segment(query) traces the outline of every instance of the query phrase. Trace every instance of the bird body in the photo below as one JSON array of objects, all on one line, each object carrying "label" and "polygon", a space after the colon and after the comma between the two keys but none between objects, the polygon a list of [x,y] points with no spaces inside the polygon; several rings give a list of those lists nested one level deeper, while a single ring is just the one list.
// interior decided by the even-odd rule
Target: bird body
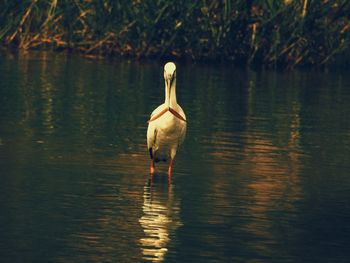
[{"label": "bird body", "polygon": [[[167,105],[162,104],[154,110],[151,116],[155,116],[163,111],[164,113],[163,115],[152,122],[149,123],[149,127],[147,133],[147,137],[148,149],[152,148],[152,154],[151,158],[156,162],[161,161],[167,161],[169,158],[174,159],[178,146],[184,141],[186,129],[186,124],[183,123],[184,121],[176,116],[169,110]],[[185,120],[185,115],[183,111],[180,106],[173,109],[181,115]]]},{"label": "bird body", "polygon": [[178,147],[184,141],[187,127],[186,116],[181,106],[177,104],[176,95],[176,67],[174,63],[170,62],[164,66],[165,90],[165,102],[156,108],[152,113],[150,118],[147,133],[147,144],[151,159],[151,174],[153,174],[155,170],[155,162],[171,160],[170,161],[168,172],[169,176],[171,175],[172,166]]}]

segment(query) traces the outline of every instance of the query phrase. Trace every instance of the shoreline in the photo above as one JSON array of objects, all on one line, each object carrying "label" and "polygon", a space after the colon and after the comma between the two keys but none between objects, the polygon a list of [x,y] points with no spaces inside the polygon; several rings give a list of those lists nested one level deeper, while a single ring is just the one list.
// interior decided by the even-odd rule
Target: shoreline
[{"label": "shoreline", "polygon": [[229,63],[243,67],[283,69],[289,70],[300,67],[313,68],[335,66],[350,67],[350,16],[350,3],[346,0],[341,0],[336,3],[329,1],[259,1],[221,1],[184,3],[176,5],[166,0],[153,3],[146,1],[132,1],[122,4],[113,0],[79,2],[70,0],[49,0],[45,2],[34,0],[25,0],[20,3],[9,1],[4,4],[4,9],[0,11],[0,23],[4,26],[0,31],[0,47],[12,50],[47,50],[73,52],[88,57],[120,57],[137,60],[148,59],[166,59],[197,62]]}]

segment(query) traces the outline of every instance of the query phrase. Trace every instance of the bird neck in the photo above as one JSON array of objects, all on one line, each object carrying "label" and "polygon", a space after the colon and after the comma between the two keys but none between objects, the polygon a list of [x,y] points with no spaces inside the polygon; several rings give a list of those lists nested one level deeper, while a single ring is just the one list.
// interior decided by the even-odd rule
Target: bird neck
[{"label": "bird neck", "polygon": [[169,106],[167,107],[175,108],[177,104],[176,93],[176,80],[175,78],[171,85],[171,86],[172,87],[168,86],[167,82],[165,82],[165,104]]}]

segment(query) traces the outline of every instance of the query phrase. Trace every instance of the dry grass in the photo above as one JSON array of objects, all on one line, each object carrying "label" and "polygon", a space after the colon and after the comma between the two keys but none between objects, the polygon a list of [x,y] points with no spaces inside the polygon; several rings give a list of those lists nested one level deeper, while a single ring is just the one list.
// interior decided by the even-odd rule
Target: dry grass
[{"label": "dry grass", "polygon": [[340,55],[349,54],[350,22],[350,2],[346,0],[322,0],[318,1],[296,0],[275,1],[271,0],[256,0],[190,1],[180,0],[175,3],[168,0],[134,1],[95,0],[91,1],[83,0],[26,0],[20,1],[4,0],[0,12],[0,40],[3,45],[19,49],[48,48],[58,50],[74,50],[90,56],[115,55],[143,58],[161,58],[170,57],[178,59],[229,61],[242,65],[250,65],[291,68],[300,65],[313,65],[318,66],[335,62]]}]

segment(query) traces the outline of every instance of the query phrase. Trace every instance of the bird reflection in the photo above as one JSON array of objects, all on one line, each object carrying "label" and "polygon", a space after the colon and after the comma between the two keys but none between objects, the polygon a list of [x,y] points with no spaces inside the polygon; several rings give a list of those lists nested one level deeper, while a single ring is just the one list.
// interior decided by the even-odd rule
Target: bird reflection
[{"label": "bird reflection", "polygon": [[180,205],[179,207],[180,200],[176,198],[173,191],[174,185],[170,183],[166,183],[163,176],[154,175],[152,178],[147,181],[144,187],[143,201],[143,214],[139,221],[144,231],[144,235],[140,240],[143,257],[144,260],[155,262],[162,262],[167,254],[170,241],[173,239],[176,231],[182,224],[179,214],[180,212]]}]

